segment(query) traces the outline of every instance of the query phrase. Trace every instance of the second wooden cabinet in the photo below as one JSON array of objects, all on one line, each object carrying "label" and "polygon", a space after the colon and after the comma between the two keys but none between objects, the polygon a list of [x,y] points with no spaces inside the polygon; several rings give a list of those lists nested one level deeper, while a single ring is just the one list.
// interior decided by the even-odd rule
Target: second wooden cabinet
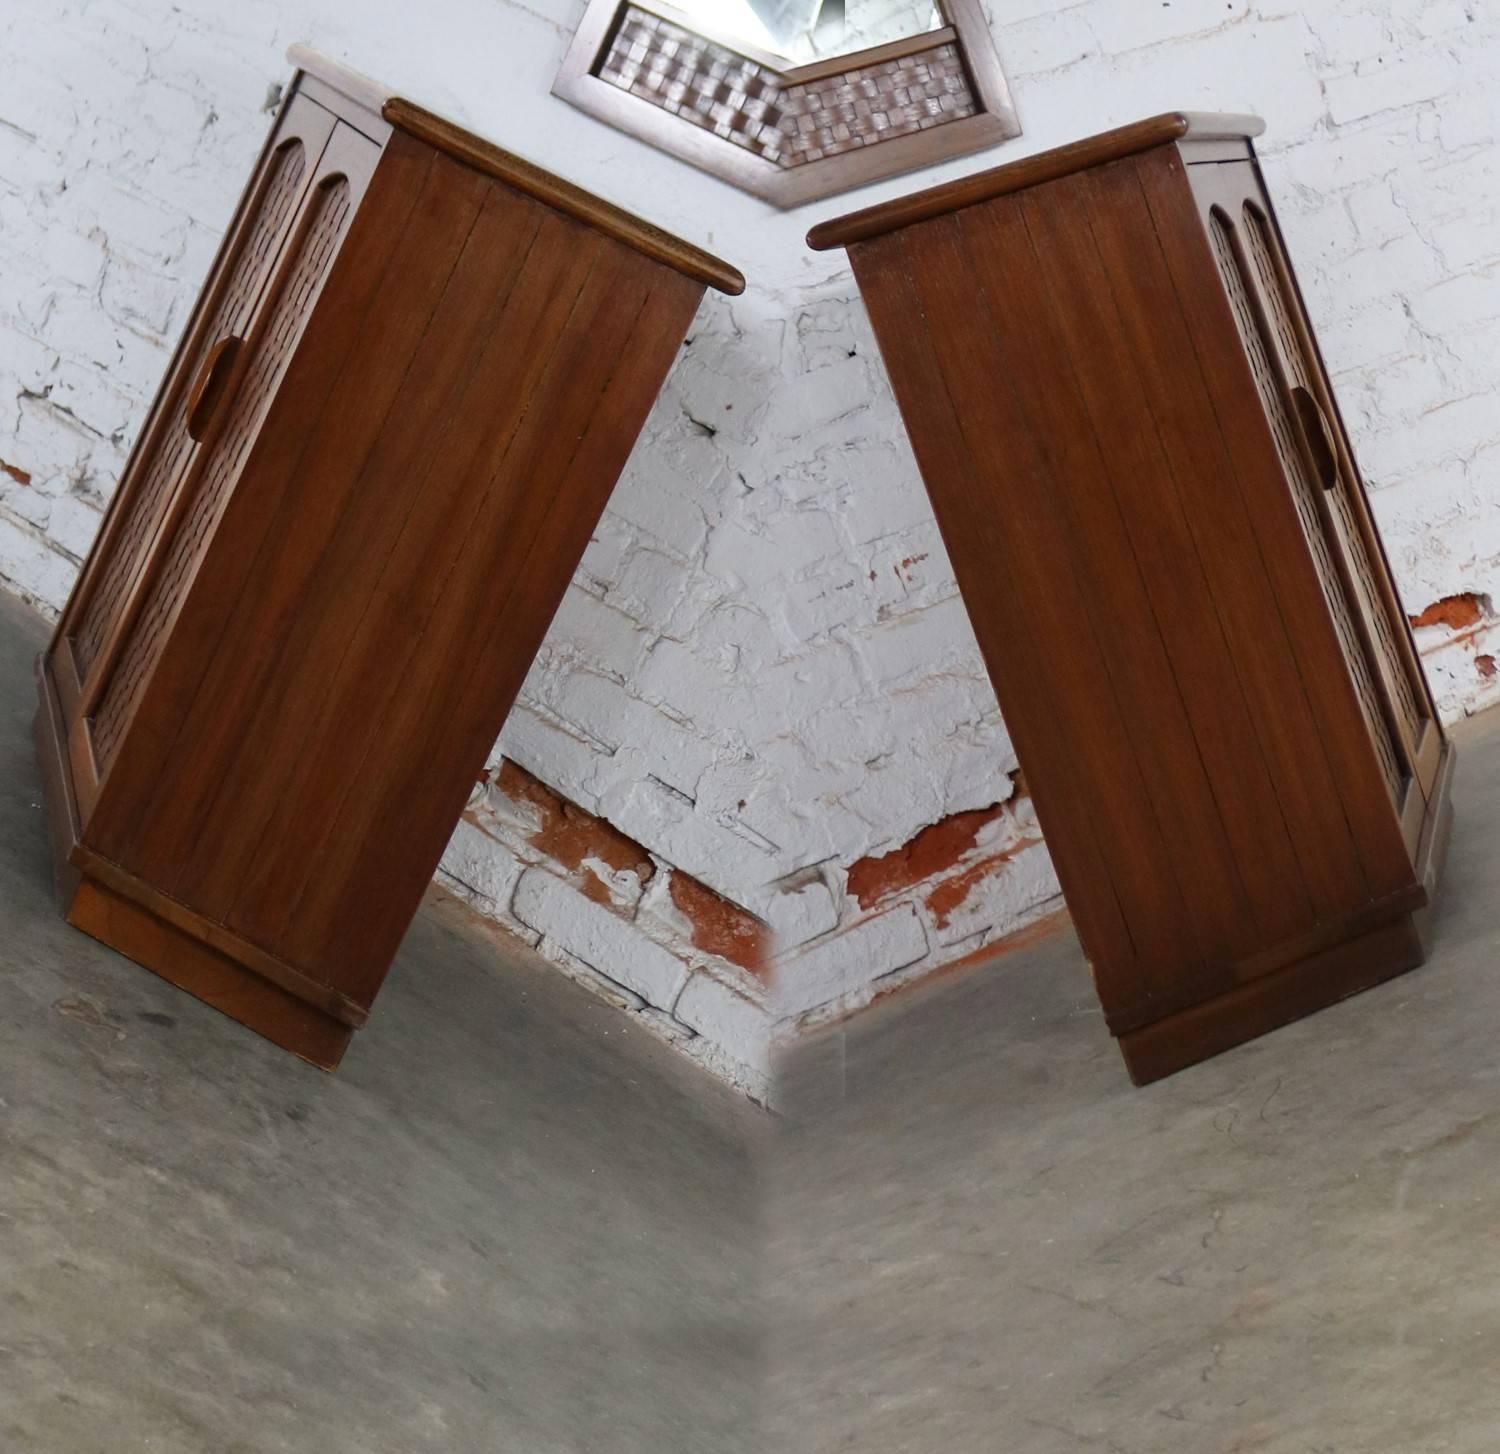
[{"label": "second wooden cabinet", "polygon": [[1148,1081],[1416,965],[1444,839],[1452,753],[1434,713],[1349,444],[1251,146],[1258,119],[1168,114],[819,226],[813,247],[846,246],[984,655],[1105,1008],[1134,1078]]},{"label": "second wooden cabinet", "polygon": [[70,921],[309,1059],[334,1065],[370,1004],[708,283],[734,293],[744,285],[735,270],[339,68],[306,54],[41,669],[40,741]]}]

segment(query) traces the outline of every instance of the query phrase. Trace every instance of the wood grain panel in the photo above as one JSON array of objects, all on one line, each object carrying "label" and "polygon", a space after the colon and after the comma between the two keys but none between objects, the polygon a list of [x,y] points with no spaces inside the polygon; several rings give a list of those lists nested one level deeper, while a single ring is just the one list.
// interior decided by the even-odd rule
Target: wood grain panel
[{"label": "wood grain panel", "polygon": [[[223,749],[231,766],[217,802],[200,822],[227,811],[233,818],[233,833],[210,860],[205,855],[196,892],[232,920],[235,901],[253,875],[273,818],[278,818],[274,839],[287,853],[305,851],[317,825],[303,814],[287,815],[310,746],[337,721],[335,692],[366,616],[379,609],[381,563],[388,559],[413,512],[426,508],[426,498],[411,483],[425,478],[464,421],[459,413],[463,387],[497,330],[506,300],[536,235],[539,217],[520,215],[471,171],[477,190],[472,224],[457,253],[440,293],[419,337],[403,338],[392,352],[408,365],[389,407],[341,463],[338,451],[305,461],[298,474],[309,482],[328,479],[336,488],[319,492],[311,513],[302,506],[307,490],[289,490],[258,586],[251,587],[256,611],[235,629],[248,639],[279,628],[284,644],[259,684],[241,681],[249,732]],[[327,411],[335,419],[371,393],[364,370],[351,369]],[[286,746],[277,754],[256,754],[252,743],[274,730]],[[379,359],[361,343],[354,357]],[[362,672],[377,672],[382,663],[368,660]]]},{"label": "wood grain panel", "polygon": [[[432,620],[488,487],[520,434],[546,429],[546,406],[538,397],[551,365],[558,337],[576,313],[581,325],[599,292],[583,293],[598,267],[603,239],[544,209],[536,233],[475,368],[459,390],[454,425],[404,488],[418,506],[400,516],[394,541],[377,569],[377,586],[333,677],[320,687],[326,720],[340,723],[338,734],[319,730],[308,742],[284,797],[268,820],[263,839],[277,842],[299,816],[314,827],[315,840],[308,855],[261,854],[241,885],[230,915],[234,922],[274,943],[287,942],[287,924],[314,866],[324,862],[339,809],[351,793],[369,791],[372,784],[357,775],[364,762],[383,750],[404,760],[411,745],[381,727],[394,695],[411,689],[419,651],[436,653],[457,681],[466,669],[460,656],[447,656],[442,635],[432,636]],[[494,578],[476,583],[474,610],[488,613]]]},{"label": "wood grain panel", "polygon": [[[1033,190],[994,210],[1014,236],[1016,253],[1036,245],[1028,262],[1042,286],[1037,290],[1008,290],[1017,298],[1041,299],[1031,337],[1053,337],[1059,354],[1053,367],[1027,371],[1040,401],[1031,428],[1057,459],[1051,475],[1071,500],[1070,531],[1089,551],[1087,574],[1099,589],[1122,710],[1120,729],[1131,736],[1181,882],[1192,886],[1187,901],[1200,924],[1199,937],[1217,961],[1227,965],[1266,932],[1292,933],[1307,921],[1306,900],[1248,720],[1224,668],[1229,656],[1154,420],[1136,375],[1100,246],[1092,231],[1076,222],[1090,208],[1070,193],[1080,182]],[[996,227],[989,270],[992,297],[1005,281],[1006,250]]]},{"label": "wood grain panel", "polygon": [[[328,827],[324,850],[287,906],[284,942],[293,956],[315,965],[336,963],[359,993],[373,993],[394,945],[380,935],[388,916],[373,913],[358,925],[348,922],[349,886],[368,870],[362,865],[389,857],[395,838],[420,843],[426,814],[423,793],[446,800],[431,809],[449,828],[476,776],[490,743],[481,744],[476,760],[454,757],[452,730],[460,717],[440,689],[461,663],[462,679],[500,673],[512,652],[529,664],[541,640],[500,638],[498,656],[482,654],[494,623],[493,601],[507,597],[511,580],[525,563],[539,519],[551,508],[569,508],[535,484],[564,478],[608,383],[623,359],[633,356],[630,337],[648,296],[651,270],[621,245],[603,245],[567,319],[551,341],[535,399],[487,477],[453,521],[452,557],[441,577],[442,587],[406,678],[374,722],[374,739],[402,742],[404,752],[378,775],[356,776],[360,791],[347,793]],[[410,899],[398,921],[403,927],[442,851],[438,841],[418,881],[403,886]],[[477,734],[494,742],[504,713]],[[577,562],[569,561],[562,586]]]},{"label": "wood grain panel", "polygon": [[1013,544],[1000,511],[973,507],[969,482],[977,473],[961,418],[947,387],[924,312],[909,273],[906,248],[900,236],[882,236],[851,249],[850,257],[947,549],[957,571],[965,561],[964,601],[988,670],[1005,707],[1007,728],[1030,775],[1028,785],[1086,954],[1099,971],[1131,981],[1141,972],[1137,952],[1107,869],[1097,833],[1095,809],[1072,772],[1068,747],[1055,731],[1054,690],[1046,672],[1046,656],[1032,631],[1016,631],[1004,642],[994,630],[981,632],[978,623],[1022,621],[1019,597],[1005,564]]},{"label": "wood grain panel", "polygon": [[[966,555],[953,563],[961,586],[981,569],[1005,570],[1016,587],[1020,621],[1060,648],[1049,653],[1044,670],[1055,714],[1054,730],[1073,747],[1072,771],[1092,809],[1107,874],[1140,957],[1143,998],[1167,990],[1214,947],[1199,941],[1177,866],[1123,722],[1126,718],[1099,630],[1090,583],[1052,491],[1052,481],[1018,398],[1017,369],[1039,366],[1021,351],[1009,352],[986,293],[975,291],[973,264],[957,220],[945,216],[925,225],[921,237],[908,236],[907,269],[933,338],[934,351],[968,443],[973,469],[966,500],[970,513],[992,511],[999,502],[972,482],[1004,482],[1007,547],[1001,558],[982,562]],[[1002,653],[1011,623],[976,618],[973,624],[990,657]]]},{"label": "wood grain panel", "polygon": [[[1253,927],[1236,940],[1235,953],[1301,932],[1313,922],[1312,901],[1240,679],[1235,640],[1225,628],[1221,583],[1209,574],[1207,561],[1222,562],[1227,552],[1214,546],[1223,506],[1192,493],[1195,482],[1215,479],[1199,450],[1205,431],[1187,425],[1178,398],[1202,387],[1193,353],[1165,348],[1176,306],[1149,228],[1144,228],[1134,158],[1083,173],[1068,184],[1027,194],[1024,208],[1038,242],[1039,275],[1055,297],[1054,307],[1111,468],[1114,498],[1127,523],[1131,545],[1190,718],[1193,743],[1253,913]],[[1164,792],[1183,796],[1192,790],[1191,765],[1171,771]],[[1160,697],[1153,688],[1136,697],[1156,714]],[[1078,212],[1089,220],[1086,232],[1068,219]]]},{"label": "wood grain panel", "polygon": [[[560,440],[538,459],[539,476],[559,481],[553,493],[529,487],[530,468],[517,460],[514,497],[497,524],[478,520],[448,589],[458,599],[430,629],[417,674],[382,725],[384,735],[411,744],[407,756],[367,786],[351,825],[347,811],[335,829],[350,869],[316,874],[296,912],[313,935],[310,963],[339,964],[343,973],[369,976],[352,982],[372,996],[452,833],[452,829],[512,705],[702,296],[702,287],[694,279],[633,266],[646,290],[617,285],[618,303],[597,313],[593,333],[600,347],[617,353],[600,392],[593,392],[592,371],[570,366],[567,398],[547,400]],[[452,653],[455,632],[472,660],[446,711],[428,662]],[[352,925],[353,886],[363,881],[390,885]],[[627,302],[633,293],[642,300],[632,319]],[[471,649],[470,626],[481,630]]]},{"label": "wood grain panel", "polygon": [[[1008,680],[1015,682],[1019,721],[1010,724],[1039,756],[1029,772],[1043,823],[1061,826],[1059,872],[1068,872],[1096,973],[1106,974],[1126,962],[1133,977],[1151,975],[1164,953],[1160,935],[1135,936],[1143,901],[1132,884],[1119,882],[1110,852],[1119,824],[1101,798],[1119,767],[1118,742],[1105,720],[1110,708],[1080,686],[1105,676],[1095,651],[1073,653],[1079,624],[1071,563],[1035,556],[1035,537],[1054,533],[1031,522],[1051,512],[1045,484],[1028,473],[1029,487],[1017,492],[1017,518],[1001,514],[975,485],[1011,462],[1008,440],[996,449],[995,422],[971,410],[971,392],[1004,396],[981,359],[957,360],[952,311],[973,305],[968,265],[949,226],[943,249],[930,256],[928,233],[911,243],[899,235],[852,249],[852,259],[933,501],[985,660],[1003,693]],[[1093,761],[1076,761],[1058,748],[1075,737],[1110,737]],[[1156,879],[1145,899],[1171,902],[1176,886]],[[1047,652],[1044,642],[1067,637],[1068,653]],[[1012,632],[1001,623],[1035,620],[1035,629]],[[1166,945],[1176,963],[1185,959],[1177,941]],[[1018,470],[1038,465],[1021,459]]]}]

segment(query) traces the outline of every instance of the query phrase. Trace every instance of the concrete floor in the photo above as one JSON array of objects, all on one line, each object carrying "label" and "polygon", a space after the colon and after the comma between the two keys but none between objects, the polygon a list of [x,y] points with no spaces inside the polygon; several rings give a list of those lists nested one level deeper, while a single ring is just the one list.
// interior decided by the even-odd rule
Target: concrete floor
[{"label": "concrete floor", "polygon": [[1416,972],[1147,1089],[1132,1089],[1098,1011],[1077,943],[1068,929],[987,969],[888,1002],[807,1046],[789,1068],[782,1094],[797,1119],[778,1139],[766,1198],[772,1233],[767,1276],[776,1354],[772,1408],[794,1411],[769,1433],[768,1448],[869,1453],[968,1451],[1026,1454],[1490,1454],[1500,1447],[1500,984],[1495,883],[1500,871],[1500,719],[1458,730],[1457,818],[1430,962]]},{"label": "concrete floor", "polygon": [[797,1451],[872,1454],[1491,1454],[1500,1444],[1500,982],[1492,884],[1500,851],[1500,719],[1462,730],[1456,825],[1432,962],[1416,973],[1143,1091],[1132,1089],[1102,1024],[1076,943],[1065,929],[982,970],[903,995],[804,1046],[784,1070],[785,1119],[774,1125],[540,963],[483,937],[455,905],[431,904],[414,925],[373,1018],[335,1078],[312,1071],[62,924],[53,910],[29,726],[37,621],[0,599],[0,1451],[4,1454],[330,1454]]},{"label": "concrete floor", "polygon": [[333,1078],[311,1069],[67,926],[56,916],[31,738],[31,661],[45,634],[40,621],[0,596],[0,1450],[7,1454],[366,1454],[735,1450],[752,1448],[760,1348],[755,1307],[759,1216],[755,1150],[767,1118],[534,958],[497,949],[451,902],[419,915],[372,1017]]}]

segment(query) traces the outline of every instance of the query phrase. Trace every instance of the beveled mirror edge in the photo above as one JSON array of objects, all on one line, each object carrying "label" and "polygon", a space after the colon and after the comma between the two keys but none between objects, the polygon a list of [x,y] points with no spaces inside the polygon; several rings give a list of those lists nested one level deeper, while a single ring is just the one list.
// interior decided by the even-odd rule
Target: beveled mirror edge
[{"label": "beveled mirror edge", "polygon": [[584,112],[784,210],[944,161],[966,156],[1022,133],[993,36],[977,0],[937,0],[945,28],[838,57],[839,70],[830,72],[828,60],[776,71],[791,85],[947,44],[956,45],[978,106],[977,114],[785,168],[604,80],[593,72],[626,6],[657,15],[771,69],[772,58],[687,24],[682,12],[661,0],[589,0],[551,89],[553,94]]}]

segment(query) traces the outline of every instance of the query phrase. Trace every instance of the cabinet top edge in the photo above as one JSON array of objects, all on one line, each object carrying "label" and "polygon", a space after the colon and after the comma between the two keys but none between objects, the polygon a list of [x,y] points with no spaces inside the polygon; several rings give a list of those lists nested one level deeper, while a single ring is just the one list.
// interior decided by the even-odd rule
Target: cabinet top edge
[{"label": "cabinet top edge", "polygon": [[391,125],[559,211],[589,225],[682,274],[732,297],[745,291],[745,278],[734,266],[525,159],[507,151],[447,119],[397,95],[371,79],[336,62],[303,44],[291,45],[286,58],[298,70],[315,77],[358,104],[380,115]]},{"label": "cabinet top edge", "polygon": [[821,222],[807,233],[807,245],[815,252],[845,247],[951,212],[1150,149],[1186,139],[1201,141],[1255,138],[1265,130],[1265,122],[1256,115],[1175,111],[1160,114],[914,193]]}]

